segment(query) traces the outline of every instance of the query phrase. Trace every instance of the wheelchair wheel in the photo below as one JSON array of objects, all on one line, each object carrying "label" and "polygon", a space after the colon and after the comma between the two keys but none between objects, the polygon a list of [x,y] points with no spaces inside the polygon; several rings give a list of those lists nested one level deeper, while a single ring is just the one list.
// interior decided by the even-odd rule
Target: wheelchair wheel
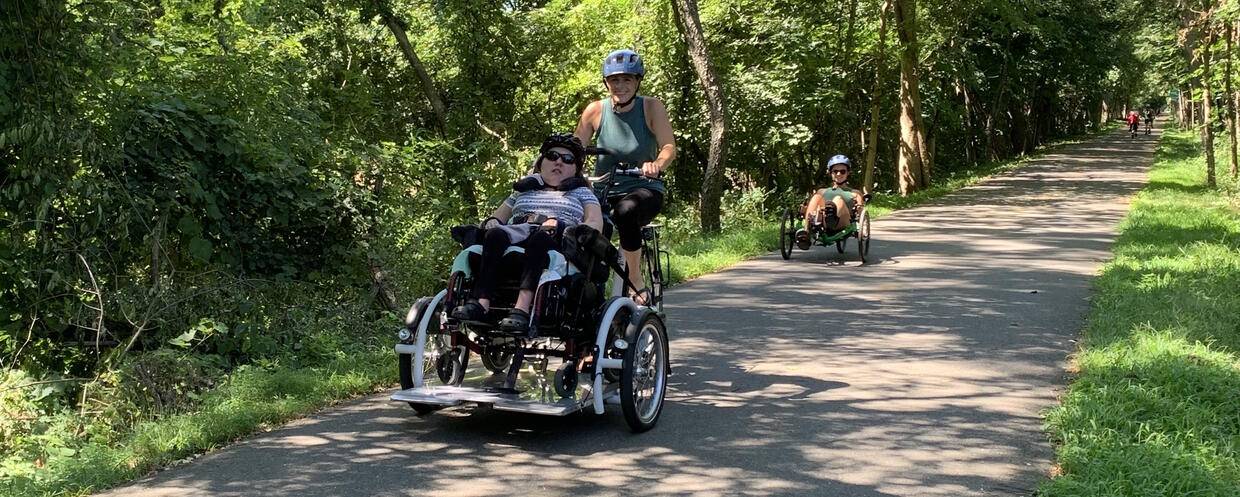
[{"label": "wheelchair wheel", "polygon": [[459,386],[464,378],[468,362],[469,354],[468,349],[461,347],[455,347],[448,350],[439,356],[435,362],[435,367],[438,378],[446,385]]},{"label": "wheelchair wheel", "polygon": [[499,373],[506,372],[512,360],[512,352],[504,350],[497,344],[491,344],[483,347],[483,352],[479,355],[483,366],[489,371],[493,373]]},{"label": "wheelchair wheel", "polygon": [[868,249],[870,244],[870,219],[866,211],[862,210],[858,220],[858,226],[856,234],[858,241],[858,253],[863,264],[867,262]]},{"label": "wheelchair wheel", "polygon": [[[413,388],[413,378],[411,373],[412,363],[412,355],[408,354],[399,354],[400,381],[402,389]],[[435,406],[413,402],[408,402],[409,406],[414,409],[417,414],[422,415],[428,414],[436,410]],[[433,364],[432,360],[427,362]]]},{"label": "wheelchair wheel", "polygon": [[[447,335],[442,333],[440,318],[443,307],[441,300],[431,317],[427,330],[422,376],[424,380],[434,373],[437,360],[442,353],[449,348]],[[398,354],[399,379],[402,389],[409,389],[419,385],[415,385],[413,354]],[[415,302],[414,306],[418,316],[424,316],[432,299],[431,297],[424,297]],[[436,407],[429,405],[411,402],[407,403],[420,415],[424,415],[434,411]]]},{"label": "wheelchair wheel", "polygon": [[669,361],[665,326],[655,315],[647,313],[641,321],[624,352],[620,389],[621,405],[626,421],[633,432],[643,432],[653,428],[661,412],[665,393]]},{"label": "wheelchair wheel", "polygon": [[790,259],[791,252],[795,242],[796,231],[795,224],[795,219],[792,208],[786,208],[782,217],[780,231],[780,248],[782,257],[786,260]]}]

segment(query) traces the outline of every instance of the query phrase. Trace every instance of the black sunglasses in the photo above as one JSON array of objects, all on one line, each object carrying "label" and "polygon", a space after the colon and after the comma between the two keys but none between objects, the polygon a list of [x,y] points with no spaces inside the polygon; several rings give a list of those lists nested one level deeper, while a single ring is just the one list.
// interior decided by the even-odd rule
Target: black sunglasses
[{"label": "black sunglasses", "polygon": [[569,153],[562,153],[549,150],[542,154],[543,159],[550,161],[558,159],[565,164],[576,164],[577,160],[575,156]]}]

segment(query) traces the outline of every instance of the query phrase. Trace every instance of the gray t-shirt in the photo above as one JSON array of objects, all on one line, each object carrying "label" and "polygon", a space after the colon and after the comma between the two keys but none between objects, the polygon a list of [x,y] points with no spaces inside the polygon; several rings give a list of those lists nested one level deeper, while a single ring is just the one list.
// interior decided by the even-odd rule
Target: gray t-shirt
[{"label": "gray t-shirt", "polygon": [[504,204],[511,208],[513,217],[519,217],[530,213],[558,219],[565,229],[583,223],[585,206],[590,204],[599,205],[598,200],[590,188],[586,187],[579,187],[566,192],[551,190],[537,189],[524,192],[515,192],[505,200]]}]

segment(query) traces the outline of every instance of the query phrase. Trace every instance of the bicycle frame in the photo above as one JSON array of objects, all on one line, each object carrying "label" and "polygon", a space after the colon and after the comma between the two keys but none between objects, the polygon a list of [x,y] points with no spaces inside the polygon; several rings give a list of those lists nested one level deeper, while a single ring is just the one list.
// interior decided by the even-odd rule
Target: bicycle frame
[{"label": "bicycle frame", "polygon": [[[659,247],[659,225],[651,224],[642,228],[642,238],[641,243],[642,259],[645,263],[645,278],[649,284],[650,297],[646,305],[661,312],[662,308],[663,287],[666,283],[663,272],[664,266],[670,266],[670,254]],[[596,178],[591,178],[592,182],[603,181],[603,189],[599,196],[606,215],[611,216],[610,194],[612,187],[617,184],[615,180],[617,175],[639,176],[644,177],[641,170],[626,163],[615,163],[610,172]],[[612,294],[619,297],[626,287],[634,291],[638,290],[637,283],[630,280],[627,274],[627,265],[622,255],[619,264],[626,270],[624,274],[615,274]]]},{"label": "bicycle frame", "polygon": [[857,221],[852,221],[849,225],[842,230],[833,234],[828,235],[825,231],[820,232],[819,237],[819,241],[824,245],[831,245],[850,236],[858,230]]}]

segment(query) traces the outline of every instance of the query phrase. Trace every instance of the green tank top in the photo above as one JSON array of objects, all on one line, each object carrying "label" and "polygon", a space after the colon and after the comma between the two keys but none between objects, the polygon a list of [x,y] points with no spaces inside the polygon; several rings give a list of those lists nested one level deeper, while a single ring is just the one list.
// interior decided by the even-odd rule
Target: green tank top
[{"label": "green tank top", "polygon": [[[615,113],[610,98],[602,100],[603,107],[598,127],[595,136],[597,146],[616,150],[616,154],[599,156],[595,163],[595,177],[611,171],[613,164],[620,162],[630,164],[634,167],[640,167],[642,163],[656,160],[658,153],[658,147],[655,137],[646,122],[644,110],[644,97],[636,97],[632,109],[622,113]],[[623,176],[618,178],[618,184],[610,190],[611,195],[627,194],[639,188],[645,188],[665,194],[664,181]],[[601,192],[602,185],[595,185],[596,194]]]},{"label": "green tank top", "polygon": [[836,196],[842,197],[846,204],[850,209],[856,207],[856,201],[853,191],[846,186],[842,188],[833,187],[822,189],[821,192],[822,196],[825,201],[829,202]]}]

